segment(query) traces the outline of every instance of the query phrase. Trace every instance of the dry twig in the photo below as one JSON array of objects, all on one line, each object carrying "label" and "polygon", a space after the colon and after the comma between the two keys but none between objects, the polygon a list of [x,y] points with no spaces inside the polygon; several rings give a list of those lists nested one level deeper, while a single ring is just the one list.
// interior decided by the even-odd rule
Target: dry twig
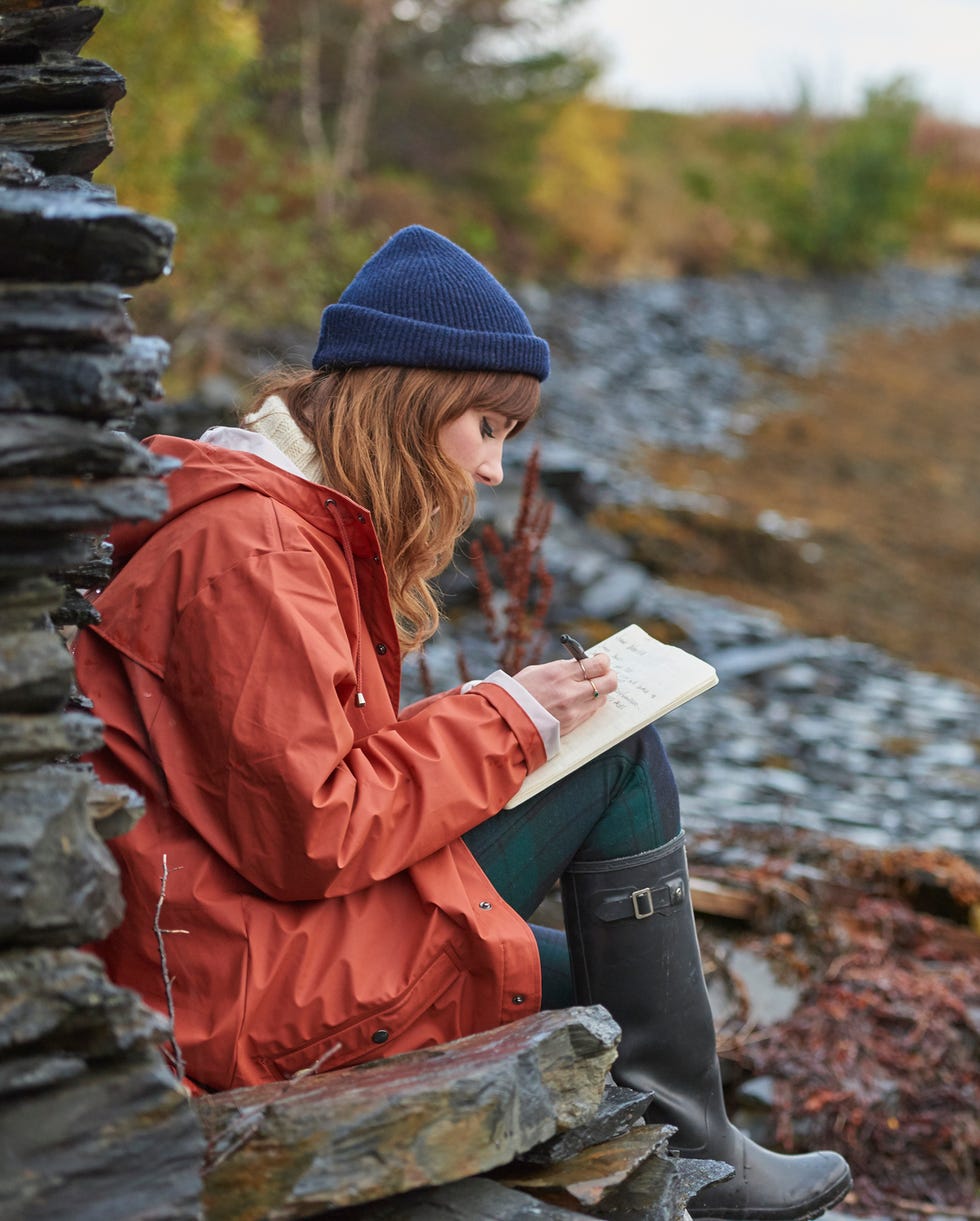
[{"label": "dry twig", "polygon": [[185,1073],[185,1066],[181,1050],[174,1032],[175,1020],[175,1011],[172,988],[173,980],[169,973],[164,939],[164,935],[188,934],[189,930],[179,929],[165,929],[161,927],[160,918],[165,899],[169,872],[166,853],[162,857],[162,872],[160,888],[153,924],[161,967],[168,1013],[171,1028],[170,1047],[164,1046],[163,1053],[179,1081],[183,1081]]}]

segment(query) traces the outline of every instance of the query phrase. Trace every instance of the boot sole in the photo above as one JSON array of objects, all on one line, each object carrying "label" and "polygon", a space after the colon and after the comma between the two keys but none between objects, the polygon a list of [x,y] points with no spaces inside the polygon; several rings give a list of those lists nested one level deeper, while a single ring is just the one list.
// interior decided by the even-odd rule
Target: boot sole
[{"label": "boot sole", "polygon": [[807,1204],[802,1211],[784,1208],[754,1209],[750,1211],[743,1208],[721,1209],[706,1208],[702,1211],[696,1207],[696,1197],[687,1203],[687,1211],[693,1221],[811,1221],[842,1201],[852,1187],[852,1178],[849,1171],[844,1178],[833,1184],[819,1197]]}]

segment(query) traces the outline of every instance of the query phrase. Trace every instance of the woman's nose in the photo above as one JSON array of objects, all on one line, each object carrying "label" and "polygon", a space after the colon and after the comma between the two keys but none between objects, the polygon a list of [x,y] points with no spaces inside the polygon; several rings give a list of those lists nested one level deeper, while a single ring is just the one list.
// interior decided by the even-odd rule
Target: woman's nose
[{"label": "woman's nose", "polygon": [[489,486],[498,486],[503,480],[502,459],[500,455],[484,459],[479,465],[476,471],[476,479]]}]

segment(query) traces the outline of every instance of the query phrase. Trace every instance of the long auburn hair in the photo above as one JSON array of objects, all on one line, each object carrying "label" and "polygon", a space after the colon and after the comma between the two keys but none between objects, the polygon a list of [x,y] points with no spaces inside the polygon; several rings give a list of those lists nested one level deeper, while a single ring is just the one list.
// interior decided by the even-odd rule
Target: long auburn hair
[{"label": "long auburn hair", "polygon": [[437,630],[441,610],[431,582],[450,562],[456,543],[472,520],[476,499],[473,477],[444,456],[438,442],[441,428],[472,409],[499,413],[516,422],[512,436],[536,413],[541,392],[537,378],[521,374],[374,366],[341,370],[279,370],[266,377],[245,415],[257,409],[268,396],[277,395],[285,402],[295,422],[316,447],[324,469],[324,482],[369,509],[374,521],[389,582],[389,596],[403,651],[416,650]]}]

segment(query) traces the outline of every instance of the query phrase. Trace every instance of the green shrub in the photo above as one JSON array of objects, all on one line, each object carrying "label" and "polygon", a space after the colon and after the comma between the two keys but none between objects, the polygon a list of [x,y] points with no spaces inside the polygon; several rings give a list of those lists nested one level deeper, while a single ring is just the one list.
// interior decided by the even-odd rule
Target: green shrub
[{"label": "green shrub", "polygon": [[900,79],[884,87],[867,90],[863,111],[853,118],[830,122],[818,119],[804,102],[784,129],[771,165],[756,175],[753,192],[759,213],[768,226],[774,254],[810,271],[838,271],[870,267],[905,248],[922,195],[928,168],[926,160],[912,151],[912,139],[919,106],[904,80]]}]

